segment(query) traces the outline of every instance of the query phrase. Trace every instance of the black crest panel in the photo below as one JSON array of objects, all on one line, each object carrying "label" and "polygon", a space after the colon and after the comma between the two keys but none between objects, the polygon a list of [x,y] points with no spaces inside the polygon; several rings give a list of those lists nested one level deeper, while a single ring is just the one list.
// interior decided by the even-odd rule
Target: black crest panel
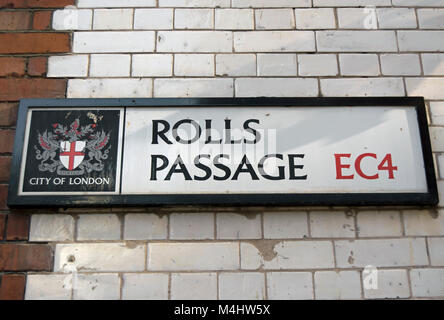
[{"label": "black crest panel", "polygon": [[28,134],[27,154],[25,166],[22,192],[100,192],[115,191],[116,183],[120,110],[32,110]]}]

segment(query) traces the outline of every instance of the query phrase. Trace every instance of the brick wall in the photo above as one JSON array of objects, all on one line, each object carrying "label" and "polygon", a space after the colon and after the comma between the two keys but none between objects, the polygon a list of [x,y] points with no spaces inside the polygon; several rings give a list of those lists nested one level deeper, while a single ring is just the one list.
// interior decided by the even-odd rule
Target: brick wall
[{"label": "brick wall", "polygon": [[70,34],[66,32],[53,32],[52,27],[52,14],[55,9],[74,3],[74,1],[58,0],[10,0],[0,0],[0,7],[0,300],[7,299],[23,299],[25,291],[26,271],[51,271],[53,263],[53,250],[47,243],[33,244],[28,243],[30,212],[15,212],[8,210],[6,204],[7,188],[17,113],[18,99],[26,97],[65,97],[67,80],[63,79],[46,79],[48,57],[55,54],[71,52]]},{"label": "brick wall", "polygon": [[[0,272],[4,272],[0,292],[30,299],[51,298],[72,299],[315,299],[444,298],[444,205],[434,208],[219,208],[210,207],[164,208],[62,209],[50,211],[9,213],[5,203],[17,99],[24,97],[166,97],[335,96],[424,96],[427,102],[431,136],[441,196],[444,200],[444,96],[444,0],[198,0],[77,0],[75,8],[54,11],[53,7],[68,5],[71,1],[2,1],[0,13],[0,210]],[[366,266],[378,267],[378,289],[365,288]]]}]

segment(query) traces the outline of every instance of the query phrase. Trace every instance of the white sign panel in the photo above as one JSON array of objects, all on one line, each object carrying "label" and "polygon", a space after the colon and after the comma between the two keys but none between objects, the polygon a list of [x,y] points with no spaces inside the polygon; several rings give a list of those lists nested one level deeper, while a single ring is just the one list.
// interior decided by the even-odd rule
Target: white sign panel
[{"label": "white sign panel", "polygon": [[394,192],[427,192],[427,187],[416,110],[412,107],[353,107],[307,107],[291,108],[285,107],[203,108],[199,107],[183,108],[127,108],[122,183],[122,194],[231,193],[319,193],[340,192],[353,193]]}]

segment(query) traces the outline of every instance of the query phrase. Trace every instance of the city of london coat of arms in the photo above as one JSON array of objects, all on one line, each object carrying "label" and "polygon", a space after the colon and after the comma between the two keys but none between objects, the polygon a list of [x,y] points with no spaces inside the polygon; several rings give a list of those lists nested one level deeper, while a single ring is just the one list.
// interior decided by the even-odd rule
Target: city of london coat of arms
[{"label": "city of london coat of arms", "polygon": [[38,145],[34,145],[35,153],[35,158],[39,161],[38,170],[41,172],[57,172],[58,175],[65,176],[76,176],[83,175],[85,172],[90,173],[94,171],[101,172],[104,168],[104,161],[108,158],[111,145],[109,144],[110,138],[110,134],[102,130],[98,131],[95,123],[84,126],[81,126],[78,118],[68,126],[58,123],[52,124],[52,128],[38,133]]}]

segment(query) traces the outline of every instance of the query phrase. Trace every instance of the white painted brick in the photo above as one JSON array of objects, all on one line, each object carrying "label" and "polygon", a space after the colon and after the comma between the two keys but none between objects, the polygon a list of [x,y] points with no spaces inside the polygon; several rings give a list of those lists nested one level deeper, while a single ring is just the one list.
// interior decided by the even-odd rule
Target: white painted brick
[{"label": "white painted brick", "polygon": [[71,300],[71,275],[60,275],[50,274],[46,275],[34,274],[27,274],[25,300]]},{"label": "white painted brick", "polygon": [[311,31],[253,31],[249,32],[234,32],[234,48],[236,52],[311,52],[315,51],[315,46],[314,33]]},{"label": "white painted brick", "polygon": [[417,26],[415,10],[410,8],[377,8],[377,15],[380,29],[395,29],[412,28],[416,28]]},{"label": "white painted brick", "polygon": [[354,78],[352,79],[321,79],[321,91],[323,96],[404,96],[404,85],[401,78]]},{"label": "white painted brick", "polygon": [[230,0],[158,0],[159,2],[159,6],[162,7],[230,7]]},{"label": "white painted brick", "polygon": [[139,9],[135,10],[134,25],[134,29],[160,30],[165,29],[173,29],[173,9],[155,9]]},{"label": "white painted brick", "polygon": [[75,8],[59,10],[54,11],[52,21],[52,26],[54,30],[91,30],[92,26],[92,10],[87,9],[83,9],[79,10]]},{"label": "white painted brick", "polygon": [[430,127],[429,129],[431,142],[432,146],[432,150],[435,152],[444,152],[444,128],[442,127]]},{"label": "white painted brick", "polygon": [[177,274],[173,273],[171,277],[171,300],[213,300],[217,299],[217,273],[179,273]]},{"label": "white painted brick", "polygon": [[157,52],[232,52],[232,32],[214,31],[158,31],[157,48]]},{"label": "white painted brick", "polygon": [[406,236],[433,236],[444,235],[444,211],[439,209],[436,213],[435,210],[409,210],[407,211],[403,211],[403,216]]},{"label": "white painted brick", "polygon": [[345,299],[343,300],[357,299],[361,299],[361,279],[358,271],[319,271],[314,274],[315,289],[316,299],[325,300],[336,300]]},{"label": "white painted brick", "polygon": [[216,75],[223,76],[256,76],[256,55],[252,54],[220,54],[216,56]]},{"label": "white painted brick", "polygon": [[274,1],[266,0],[232,0],[232,7],[251,7],[255,8],[270,7],[311,7],[311,0],[272,0]]},{"label": "white painted brick", "polygon": [[127,300],[168,300],[168,274],[152,273],[128,273],[123,275],[122,282],[122,299]]},{"label": "white painted brick", "polygon": [[444,102],[430,102],[430,109],[429,107],[432,123],[436,125],[444,125]]},{"label": "white painted brick", "polygon": [[402,239],[366,240],[347,240],[335,241],[336,255],[337,266],[341,268],[360,267],[371,265],[378,267],[403,266],[411,266],[428,265],[425,240],[420,238],[406,238]]},{"label": "white painted brick", "polygon": [[249,30],[254,29],[254,11],[250,9],[215,9],[215,29],[236,30]]},{"label": "white painted brick", "polygon": [[261,9],[255,11],[256,29],[295,29],[295,23],[294,14],[292,9]]},{"label": "white painted brick", "polygon": [[295,9],[296,23],[296,29],[332,29],[336,28],[336,25],[334,11],[332,8],[319,8],[315,9]]},{"label": "white painted brick", "polygon": [[334,267],[333,248],[331,241],[291,241],[273,242],[269,240],[255,241],[241,243],[241,268],[248,270],[256,270],[260,268],[267,269],[305,269],[316,268],[321,269]]},{"label": "white painted brick", "polygon": [[390,6],[391,4],[390,0],[352,0],[354,1],[346,0],[313,0],[313,6],[316,7],[347,7],[368,6]]},{"label": "white painted brick", "polygon": [[430,138],[431,142],[432,150],[434,152],[444,152],[444,128],[442,127],[429,127]]},{"label": "white painted brick", "polygon": [[193,270],[235,270],[239,269],[239,243],[230,242],[219,242],[215,243],[150,243],[148,251],[148,270],[184,271]]},{"label": "white painted brick", "polygon": [[[444,155],[442,154],[436,155],[437,165],[439,169],[439,176],[441,179],[444,178]],[[435,169],[436,171],[436,168]]]},{"label": "white painted brick", "polygon": [[309,212],[310,225],[311,233],[311,237],[320,238],[334,238],[355,237],[355,233],[354,218],[346,215],[346,213],[342,212],[320,211]]},{"label": "white painted brick", "polygon": [[261,216],[258,214],[248,214],[226,213],[218,213],[217,216],[217,239],[257,239],[262,237],[261,222]]},{"label": "white painted brick", "polygon": [[341,8],[337,9],[338,20],[338,24],[340,29],[377,29],[376,8]]},{"label": "white painted brick", "polygon": [[77,223],[77,240],[119,240],[121,236],[121,223],[117,215],[111,214],[83,214],[79,216]]},{"label": "white painted brick", "polygon": [[257,64],[258,76],[297,76],[297,59],[295,54],[257,54]]},{"label": "white painted brick", "polygon": [[365,76],[376,76],[380,74],[379,65],[379,60],[377,54],[339,54],[340,69],[342,75],[356,76],[360,75]]},{"label": "white painted brick", "polygon": [[423,66],[424,74],[425,75],[438,75],[436,76],[444,75],[444,54],[421,54]]},{"label": "white painted brick", "polygon": [[410,273],[411,284],[413,297],[440,297],[444,296],[444,269],[412,269]]},{"label": "white painted brick", "polygon": [[339,74],[338,68],[338,64],[336,55],[332,54],[318,54],[308,55],[300,54],[298,56],[298,60],[299,76],[335,76]]},{"label": "white painted brick", "polygon": [[418,15],[418,19],[420,28],[425,29],[444,29],[444,10],[442,9],[418,9],[417,13]]},{"label": "white painted brick", "polygon": [[392,0],[393,5],[398,6],[404,6],[423,7],[431,6],[434,7],[440,7],[444,6],[444,3],[442,3],[442,0],[421,0],[423,1],[419,2],[416,0]]},{"label": "white painted brick", "polygon": [[120,280],[118,274],[79,274],[78,277],[77,288],[74,286],[73,300],[116,300],[120,299]]},{"label": "white painted brick", "polygon": [[101,271],[105,272],[132,271],[143,271],[145,268],[145,261],[146,249],[145,245],[139,245],[129,242],[125,243],[104,243],[82,244],[57,244],[55,251],[54,271],[57,272],[61,271],[65,272],[82,271]]},{"label": "white painted brick", "polygon": [[132,77],[167,77],[172,76],[173,72],[173,54],[137,54],[132,56]]},{"label": "white painted brick", "polygon": [[357,233],[359,237],[371,237],[394,236],[402,236],[402,229],[400,217],[400,213],[396,211],[360,211],[357,216],[357,224],[358,228]]},{"label": "white painted brick", "polygon": [[214,56],[211,54],[176,54],[174,61],[174,76],[214,76]]},{"label": "white painted brick", "polygon": [[170,215],[170,238],[175,240],[192,239],[214,239],[214,213],[176,213]]},{"label": "white painted brick", "polygon": [[135,97],[142,97],[144,98],[152,96],[152,79],[89,79],[85,80],[75,79],[68,81],[68,98],[112,98]]},{"label": "white painted brick", "polygon": [[431,265],[434,266],[444,266],[444,238],[429,238],[427,239],[428,243],[428,246],[430,255]]},{"label": "white painted brick", "polygon": [[113,0],[111,1],[107,0],[77,0],[77,7],[97,8],[122,7],[145,7],[156,6],[156,0]]},{"label": "white painted brick", "polygon": [[72,216],[59,214],[33,214],[31,220],[30,233],[29,237],[29,241],[33,242],[44,241],[74,241],[74,228],[75,224]]},{"label": "white painted brick", "polygon": [[94,11],[93,30],[113,30],[132,29],[133,21],[133,9],[99,9]]},{"label": "white painted brick", "polygon": [[157,97],[233,97],[233,79],[156,79],[154,83],[154,96]]},{"label": "white painted brick", "polygon": [[72,55],[70,56],[53,56],[48,58],[48,77],[83,77],[87,76],[88,72],[88,55]]},{"label": "white painted brick", "polygon": [[318,95],[318,83],[316,79],[290,78],[273,78],[269,79],[263,78],[243,78],[235,80],[236,97],[257,97],[266,96],[289,97],[300,96],[313,97]]},{"label": "white painted brick", "polygon": [[99,55],[91,55],[90,66],[90,77],[126,77],[130,75],[130,66],[131,56],[127,54],[101,54]]},{"label": "white painted brick", "polygon": [[[409,285],[407,275],[407,270],[377,270],[377,289],[366,289],[364,285],[364,297],[368,299],[387,298],[391,299],[400,298],[406,298],[410,297]],[[366,275],[363,273],[363,281],[365,281],[364,279]]]},{"label": "white painted brick", "polygon": [[402,75],[420,75],[421,71],[419,55],[413,54],[384,54],[380,56],[381,64],[382,74],[387,75],[391,75],[395,76]]},{"label": "white painted brick", "polygon": [[125,214],[124,239],[127,240],[152,240],[167,239],[167,233],[168,219],[167,215],[153,214]]},{"label": "white painted brick", "polygon": [[359,31],[343,31],[316,31],[317,49],[320,52],[394,52],[398,51],[396,42],[395,31],[375,31],[371,30]]},{"label": "white painted brick", "polygon": [[410,96],[424,96],[425,99],[429,100],[435,100],[444,99],[444,90],[440,90],[444,87],[444,77],[440,78],[405,78],[407,93]]},{"label": "white painted brick", "polygon": [[214,11],[210,9],[175,9],[175,18],[174,23],[175,29],[211,29],[215,26],[213,25],[214,17]]},{"label": "white painted brick", "polygon": [[400,51],[416,51],[425,52],[444,51],[444,31],[404,31],[400,30],[398,33],[398,39],[399,47]]},{"label": "white painted brick", "polygon": [[238,272],[234,273],[220,273],[219,278],[219,299],[224,300],[263,300],[265,297],[265,277],[263,273],[257,273],[253,272],[247,273]]},{"label": "white painted brick", "polygon": [[442,181],[437,181],[438,190],[439,202],[438,206],[441,207],[443,207],[444,205],[444,181],[440,180]]},{"label": "white painted brick", "polygon": [[267,274],[267,283],[268,299],[273,300],[304,300],[313,299],[313,291],[312,274],[309,272],[271,272]]},{"label": "white painted brick", "polygon": [[97,31],[93,32],[74,32],[73,48],[73,52],[86,53],[102,53],[125,52],[150,52],[154,51],[155,40],[153,31],[129,31],[125,32],[115,31]]},{"label": "white painted brick", "polygon": [[304,238],[308,236],[308,229],[307,216],[306,212],[265,212],[263,220],[264,226],[264,239],[274,239],[297,238]]}]

